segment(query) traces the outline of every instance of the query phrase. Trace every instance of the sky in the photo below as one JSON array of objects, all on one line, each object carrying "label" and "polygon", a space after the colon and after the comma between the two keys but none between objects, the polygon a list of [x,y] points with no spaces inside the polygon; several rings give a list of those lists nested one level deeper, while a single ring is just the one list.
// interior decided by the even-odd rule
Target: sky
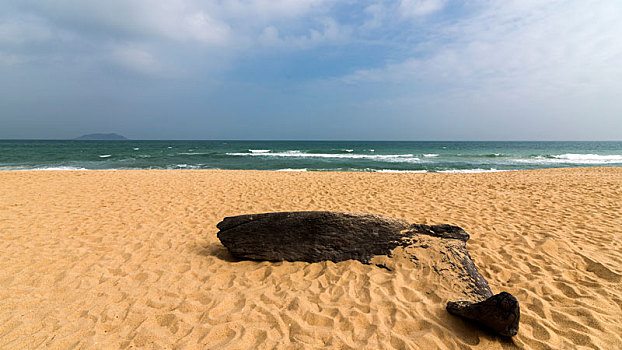
[{"label": "sky", "polygon": [[4,0],[0,2],[0,139],[70,139],[87,133],[114,132],[135,139],[420,140],[622,140],[622,0],[399,0],[395,1],[311,0],[43,0]]}]

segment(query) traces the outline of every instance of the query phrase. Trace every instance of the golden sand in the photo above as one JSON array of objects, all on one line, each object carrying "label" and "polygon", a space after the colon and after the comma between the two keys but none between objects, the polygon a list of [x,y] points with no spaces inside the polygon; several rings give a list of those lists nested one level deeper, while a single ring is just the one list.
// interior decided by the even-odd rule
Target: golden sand
[{"label": "golden sand", "polygon": [[[403,174],[230,171],[37,171],[0,173],[0,348],[195,348],[216,349],[285,348],[396,349],[465,348],[622,348],[622,168],[581,168],[477,174]],[[216,224],[227,215],[290,210],[326,210],[375,213],[424,224],[449,223],[463,227],[472,237],[466,246],[495,293],[505,290],[519,298],[522,314],[519,334],[508,343],[445,312],[446,301],[423,276],[401,268],[391,271],[353,261],[337,263],[234,262],[216,238]]]}]

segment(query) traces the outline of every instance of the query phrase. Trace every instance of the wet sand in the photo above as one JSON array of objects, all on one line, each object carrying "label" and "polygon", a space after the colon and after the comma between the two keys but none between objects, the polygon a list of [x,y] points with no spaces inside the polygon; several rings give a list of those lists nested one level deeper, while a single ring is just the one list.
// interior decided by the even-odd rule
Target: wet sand
[{"label": "wet sand", "polygon": [[[91,171],[0,171],[0,348],[204,348],[215,349],[284,348],[393,349],[466,348],[622,348],[622,168],[578,168],[475,174],[391,174],[181,170]],[[311,263],[234,261],[216,238],[216,224],[224,217],[262,211],[327,210],[383,214],[415,223],[432,224],[450,223],[462,227],[472,236],[466,247],[494,292],[507,291],[519,298],[522,314],[519,334],[510,341],[502,340],[447,313],[444,309],[447,296],[434,289],[434,279],[403,268],[390,271],[354,261]]]}]

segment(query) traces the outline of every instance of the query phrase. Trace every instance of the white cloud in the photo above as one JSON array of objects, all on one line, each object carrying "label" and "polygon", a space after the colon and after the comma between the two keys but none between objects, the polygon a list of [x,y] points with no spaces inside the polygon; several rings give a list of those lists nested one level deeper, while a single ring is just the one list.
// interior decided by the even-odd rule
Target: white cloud
[{"label": "white cloud", "polygon": [[[335,0],[233,0],[229,1],[173,0],[109,0],[105,1],[85,0],[14,0],[0,5],[5,14],[0,14],[0,50],[4,57],[0,62],[15,64],[28,61],[32,58],[45,59],[46,55],[61,61],[86,60],[93,62],[102,62],[92,57],[112,57],[115,63],[124,62],[123,67],[152,72],[158,71],[156,62],[172,58],[168,64],[179,65],[174,70],[183,71],[187,65],[176,51],[183,49],[192,49],[198,54],[209,54],[211,58],[202,61],[204,65],[217,65],[209,51],[218,53],[219,57],[242,55],[244,51],[273,47],[303,49],[344,39],[349,31],[333,18],[324,14],[328,14]],[[22,51],[16,51],[7,45],[21,45]],[[149,51],[139,52],[138,47],[151,47]]]},{"label": "white cloud", "polygon": [[347,83],[382,82],[423,86],[442,86],[444,91],[451,90],[472,91],[493,93],[502,91],[522,94],[553,93],[561,91],[585,91],[589,89],[616,89],[622,76],[622,42],[619,38],[622,26],[617,14],[622,12],[622,2],[616,1],[525,1],[492,2],[478,15],[460,21],[449,27],[442,27],[434,37],[436,41],[424,44],[425,51],[396,63],[388,63],[385,67],[359,70],[341,79]]},{"label": "white cloud", "polygon": [[53,26],[78,33],[83,36],[100,37],[108,37],[120,40],[145,40],[150,39],[195,40],[202,43],[220,43],[227,39],[229,32],[229,26],[222,20],[214,17],[210,12],[214,12],[217,7],[209,3],[203,5],[196,1],[190,0],[181,1],[167,0],[152,1],[144,0],[114,0],[100,1],[66,0],[33,1],[23,0],[15,6],[17,10],[30,16],[37,17]]},{"label": "white cloud", "polygon": [[342,26],[337,22],[329,17],[318,20],[321,24],[317,29],[313,28],[308,29],[307,32],[297,35],[290,35],[282,36],[277,28],[273,26],[265,27],[259,37],[259,42],[266,46],[277,47],[284,47],[298,49],[307,49],[320,44],[346,42],[350,35],[350,29]]},{"label": "white cloud", "polygon": [[399,6],[399,10],[400,14],[404,17],[418,17],[425,16],[438,11],[444,8],[447,0],[401,0]]},{"label": "white cloud", "polygon": [[0,44],[7,44],[11,45],[33,42],[39,42],[47,40],[52,37],[51,30],[34,18],[12,18],[10,19],[0,19]]},{"label": "white cloud", "polygon": [[488,139],[590,139],[599,138],[620,139],[613,130],[620,130],[622,63],[622,42],[619,38],[622,28],[618,14],[622,12],[622,2],[615,0],[528,1],[481,1],[469,16],[450,22],[443,22],[426,35],[429,41],[414,43],[412,52],[406,57],[372,68],[359,69],[330,82],[321,82],[328,91],[357,91],[358,104],[364,103],[367,109],[394,116],[404,124],[404,128],[417,128],[422,124],[437,125],[433,132],[444,133],[444,129],[453,130],[454,134],[445,134],[448,138],[472,137]]},{"label": "white cloud", "polygon": [[119,65],[119,66],[135,73],[150,75],[157,75],[162,73],[163,66],[158,61],[150,52],[143,48],[136,47],[132,45],[128,45],[124,46],[117,46],[112,49],[111,61]]},{"label": "white cloud", "polygon": [[290,20],[306,16],[312,13],[324,13],[330,10],[334,0],[232,0],[222,2],[219,7],[219,12],[229,18],[262,23],[273,21]]},{"label": "white cloud", "polygon": [[267,46],[275,46],[282,45],[283,41],[280,37],[279,32],[277,28],[273,26],[268,26],[263,29],[263,30],[260,36],[259,37],[259,41],[263,44]]},{"label": "white cloud", "polygon": [[398,23],[403,21],[408,22],[413,22],[407,20],[420,20],[424,19],[428,16],[441,11],[446,7],[447,0],[399,0],[393,1],[374,2],[364,7],[362,12],[367,17],[360,27],[362,30],[376,30],[385,27],[391,27]]},{"label": "white cloud", "polygon": [[365,29],[375,29],[381,26],[387,15],[388,10],[383,4],[379,3],[375,3],[364,8],[364,13],[370,17],[363,23],[362,28]]},{"label": "white cloud", "polygon": [[147,40],[164,39],[178,41],[192,40],[204,45],[218,45],[229,44],[234,46],[242,42],[252,41],[266,26],[283,24],[282,29],[287,29],[295,25],[298,20],[324,14],[329,11],[334,0],[241,0],[219,1],[179,0],[115,0],[99,1],[77,0],[22,0],[14,2],[14,10],[49,23],[50,25],[78,33],[84,36],[106,36],[119,40]]},{"label": "white cloud", "polygon": [[206,44],[225,44],[230,39],[230,35],[231,28],[225,23],[215,20],[205,12],[200,11],[186,16],[180,21],[181,33],[185,34],[187,37]]}]

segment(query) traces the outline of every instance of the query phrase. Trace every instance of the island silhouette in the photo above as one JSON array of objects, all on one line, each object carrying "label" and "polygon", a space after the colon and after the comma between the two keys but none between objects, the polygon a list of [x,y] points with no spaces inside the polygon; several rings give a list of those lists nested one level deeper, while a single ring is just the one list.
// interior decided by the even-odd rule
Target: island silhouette
[{"label": "island silhouette", "polygon": [[86,134],[76,138],[73,140],[128,140],[127,138],[121,135],[114,133],[94,133],[90,134]]}]

